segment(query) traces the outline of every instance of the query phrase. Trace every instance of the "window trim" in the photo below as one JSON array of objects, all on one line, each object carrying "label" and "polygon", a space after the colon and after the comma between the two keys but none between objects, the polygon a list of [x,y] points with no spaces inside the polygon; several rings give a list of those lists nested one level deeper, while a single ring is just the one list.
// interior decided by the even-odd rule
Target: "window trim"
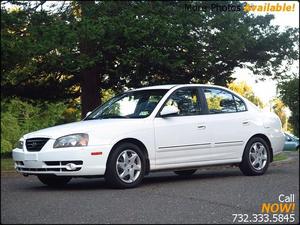
[{"label": "window trim", "polygon": [[[203,95],[205,107],[205,114],[208,115],[228,114],[234,113],[238,113],[247,112],[248,110],[247,104],[245,103],[246,102],[234,93],[232,91],[217,87],[209,87],[201,86],[200,88],[201,92],[199,92]],[[245,106],[245,110],[241,111],[238,111],[237,109],[237,105],[235,100],[234,103],[235,101],[236,111],[234,112],[229,112],[211,113],[209,111],[208,106],[206,98],[204,91],[204,89],[215,89],[219,90],[224,91],[232,95],[233,99],[236,98],[240,100]]]},{"label": "window trim", "polygon": [[181,87],[174,90],[173,91],[163,103],[155,116],[155,118],[165,118],[160,115],[160,113],[168,100],[173,96],[176,91],[184,89],[192,89],[196,90],[197,96],[197,104],[201,111],[197,114],[191,115],[171,115],[167,117],[180,117],[195,116],[204,115],[205,113],[205,105],[206,105],[203,101],[203,97],[201,93],[200,94],[199,86],[189,86],[187,87]]}]

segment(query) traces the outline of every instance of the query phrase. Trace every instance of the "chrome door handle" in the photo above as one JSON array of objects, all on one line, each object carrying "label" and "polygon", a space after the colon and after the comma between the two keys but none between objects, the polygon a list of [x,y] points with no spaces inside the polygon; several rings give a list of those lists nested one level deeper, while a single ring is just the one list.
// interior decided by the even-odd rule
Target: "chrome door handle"
[{"label": "chrome door handle", "polygon": [[204,125],[198,125],[197,128],[201,130],[207,129],[206,128],[206,126]]},{"label": "chrome door handle", "polygon": [[243,121],[243,123],[242,124],[246,126],[247,124],[248,126],[250,122],[248,121]]}]

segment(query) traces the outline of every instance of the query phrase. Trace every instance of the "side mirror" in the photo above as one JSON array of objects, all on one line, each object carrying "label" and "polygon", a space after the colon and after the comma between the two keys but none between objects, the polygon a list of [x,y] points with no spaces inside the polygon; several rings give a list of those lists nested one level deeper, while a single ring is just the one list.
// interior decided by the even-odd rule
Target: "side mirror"
[{"label": "side mirror", "polygon": [[160,116],[164,117],[173,115],[177,115],[179,113],[179,109],[177,107],[173,106],[165,106],[160,113]]},{"label": "side mirror", "polygon": [[86,113],[86,117],[90,115],[92,112],[90,111]]}]

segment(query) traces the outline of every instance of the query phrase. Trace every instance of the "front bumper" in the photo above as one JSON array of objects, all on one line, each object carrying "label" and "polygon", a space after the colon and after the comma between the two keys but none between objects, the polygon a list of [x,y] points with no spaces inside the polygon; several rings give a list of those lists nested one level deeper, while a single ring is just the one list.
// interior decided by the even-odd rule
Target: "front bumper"
[{"label": "front bumper", "polygon": [[[58,176],[80,176],[101,175],[105,174],[107,160],[111,146],[105,145],[107,146],[100,146],[74,147],[53,149],[48,146],[44,146],[39,152],[29,152],[25,149],[26,150],[18,149],[14,149],[12,153],[15,163],[15,167],[17,171],[23,174],[54,174]],[[73,167],[70,171],[69,163],[73,163]],[[99,154],[91,154],[96,151]]]}]

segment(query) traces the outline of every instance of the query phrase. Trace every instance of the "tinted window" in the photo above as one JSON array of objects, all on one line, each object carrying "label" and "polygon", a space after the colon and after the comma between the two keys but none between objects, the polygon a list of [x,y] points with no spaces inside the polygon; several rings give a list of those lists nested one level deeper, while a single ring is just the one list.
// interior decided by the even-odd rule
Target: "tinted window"
[{"label": "tinted window", "polygon": [[206,89],[205,87],[204,92],[207,102],[208,109],[209,113],[222,113],[237,112],[237,109],[235,100],[232,94],[228,92],[221,89],[207,88]]},{"label": "tinted window", "polygon": [[164,106],[168,105],[177,107],[179,111],[179,116],[194,115],[198,115],[201,111],[198,98],[198,92],[196,88],[183,88],[174,92],[171,96],[167,101]]}]

